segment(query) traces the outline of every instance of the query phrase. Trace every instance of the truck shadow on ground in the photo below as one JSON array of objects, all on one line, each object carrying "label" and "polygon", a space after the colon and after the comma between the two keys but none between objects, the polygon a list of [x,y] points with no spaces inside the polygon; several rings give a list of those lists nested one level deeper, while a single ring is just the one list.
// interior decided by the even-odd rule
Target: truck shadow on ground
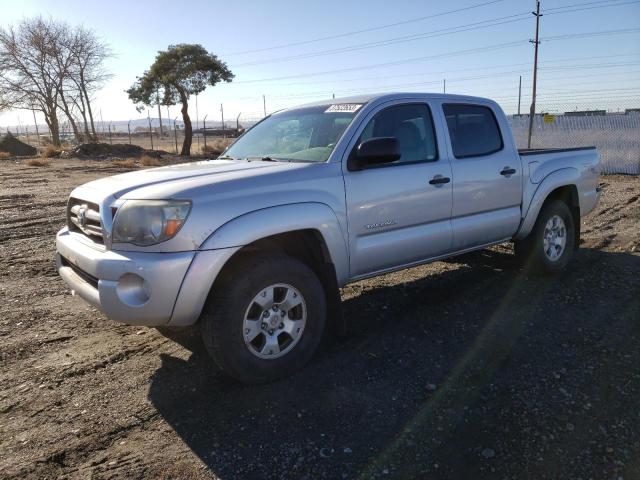
[{"label": "truck shadow on ground", "polygon": [[[425,269],[425,277],[404,282],[390,277],[363,283],[361,293],[344,301],[344,310],[350,329],[346,337],[329,339],[307,367],[294,376],[266,386],[241,386],[219,375],[196,338],[184,342],[193,352],[187,361],[163,354],[161,367],[152,377],[148,397],[165,420],[211,471],[223,478],[351,478],[363,473],[366,478],[385,473],[398,477],[493,478],[510,459],[524,477],[537,478],[552,473],[571,472],[567,458],[583,456],[593,435],[581,439],[579,428],[566,437],[559,433],[553,438],[563,448],[546,452],[543,470],[530,470],[520,460],[541,441],[519,425],[524,414],[532,425],[572,415],[556,400],[557,383],[577,388],[605,418],[624,417],[635,425],[633,398],[600,394],[600,387],[593,375],[584,381],[585,364],[603,362],[596,374],[604,378],[640,362],[637,340],[640,291],[628,281],[640,269],[640,256],[582,249],[566,272],[554,278],[530,277],[515,269],[512,255],[491,249],[448,260],[459,267],[435,274]],[[596,353],[602,345],[615,350],[622,347],[631,352],[631,359]],[[558,380],[549,375],[559,369],[565,372]],[[640,380],[634,378],[629,388],[640,388]]]}]

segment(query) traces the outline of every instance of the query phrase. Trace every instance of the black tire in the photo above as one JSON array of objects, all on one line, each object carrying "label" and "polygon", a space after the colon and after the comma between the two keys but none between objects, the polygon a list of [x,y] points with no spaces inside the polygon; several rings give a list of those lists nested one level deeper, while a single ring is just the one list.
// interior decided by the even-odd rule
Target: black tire
[{"label": "black tire", "polygon": [[[225,275],[215,283],[200,320],[200,328],[205,347],[215,362],[225,374],[243,383],[252,384],[267,383],[289,375],[303,367],[314,354],[322,338],[326,320],[326,304],[324,291],[321,283],[313,271],[306,265],[298,260],[280,253],[266,253],[255,255],[249,255],[237,261]],[[268,359],[260,358],[250,351],[244,340],[243,333],[243,324],[245,315],[253,300],[263,289],[276,284],[287,284],[298,290],[304,299],[307,317],[304,329],[299,339],[289,352],[278,358]]]},{"label": "black tire", "polygon": [[[566,203],[561,200],[550,200],[543,205],[532,231],[525,239],[514,242],[515,253],[521,263],[526,269],[535,273],[548,274],[556,274],[565,268],[573,255],[575,242],[575,227],[573,215]],[[547,222],[555,216],[560,217],[565,224],[565,244],[561,254],[555,260],[551,260],[545,252],[544,241]]]}]

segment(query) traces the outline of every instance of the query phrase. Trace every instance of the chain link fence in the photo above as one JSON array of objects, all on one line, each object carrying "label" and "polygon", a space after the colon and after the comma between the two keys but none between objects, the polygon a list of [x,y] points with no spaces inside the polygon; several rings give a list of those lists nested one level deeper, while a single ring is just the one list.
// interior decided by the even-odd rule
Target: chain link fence
[{"label": "chain link fence", "polygon": [[[569,112],[568,114],[554,115],[535,115],[533,126],[531,148],[564,148],[586,146],[596,146],[600,155],[602,173],[610,174],[617,173],[640,175],[640,112],[594,114]],[[509,116],[509,121],[518,148],[527,148],[527,143],[529,120],[529,115],[517,116]]]},{"label": "chain link fence", "polygon": [[[608,112],[604,110],[564,111],[561,105],[556,105],[548,111],[565,113],[543,114],[535,115],[532,134],[532,148],[564,148],[586,146],[596,146],[600,154],[602,173],[609,174],[618,173],[640,175],[640,107],[640,101],[624,101],[630,107],[620,112]],[[114,128],[103,131],[99,129],[98,140],[107,143],[131,143],[147,149],[161,150],[176,154],[180,152],[184,138],[184,130],[167,126],[161,136],[156,126],[151,131],[138,128],[130,133]],[[207,123],[207,138],[195,124],[191,150],[192,154],[206,153],[211,154],[219,153],[240,133],[236,127],[248,128],[261,119],[260,117],[243,117],[241,122],[226,131],[216,130]],[[509,115],[508,119],[518,148],[526,148],[529,122],[529,115]],[[34,129],[25,126],[12,132],[19,133],[19,139],[36,147],[43,147],[51,143],[47,135],[36,136]],[[73,144],[73,136],[68,132],[63,132],[62,140]]]}]

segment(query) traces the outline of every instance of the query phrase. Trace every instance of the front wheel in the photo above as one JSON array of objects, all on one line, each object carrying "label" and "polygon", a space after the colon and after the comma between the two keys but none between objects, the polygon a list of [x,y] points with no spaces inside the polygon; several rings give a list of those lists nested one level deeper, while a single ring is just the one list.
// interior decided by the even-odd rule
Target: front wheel
[{"label": "front wheel", "polygon": [[515,252],[525,267],[539,273],[554,274],[565,268],[573,254],[575,238],[575,227],[572,214],[566,203],[560,200],[552,200],[545,204],[541,210],[534,226],[528,237],[515,243]]},{"label": "front wheel", "polygon": [[226,374],[244,383],[266,383],[291,374],[306,364],[316,350],[322,337],[326,319],[326,305],[323,287],[314,272],[304,263],[283,254],[265,254],[260,256],[249,256],[236,263],[215,286],[201,319],[201,330],[204,344],[214,360]]}]

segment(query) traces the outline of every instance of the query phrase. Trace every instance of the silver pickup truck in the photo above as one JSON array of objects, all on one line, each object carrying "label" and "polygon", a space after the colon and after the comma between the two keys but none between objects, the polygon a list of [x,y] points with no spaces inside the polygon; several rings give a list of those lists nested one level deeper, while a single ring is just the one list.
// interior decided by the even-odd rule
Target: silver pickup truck
[{"label": "silver pickup truck", "polygon": [[399,93],[329,100],[280,111],[257,123],[216,159],[133,172],[97,180],[74,189],[67,204],[67,226],[57,234],[57,270],[73,291],[112,319],[137,325],[181,327],[198,323],[208,351],[223,371],[244,383],[269,382],[301,368],[314,354],[328,322],[340,316],[339,287],[355,281],[512,240],[525,268],[553,274],[566,266],[579,242],[581,217],[591,211],[599,199],[599,161],[595,147],[518,151],[503,111],[491,100],[466,96]]}]

